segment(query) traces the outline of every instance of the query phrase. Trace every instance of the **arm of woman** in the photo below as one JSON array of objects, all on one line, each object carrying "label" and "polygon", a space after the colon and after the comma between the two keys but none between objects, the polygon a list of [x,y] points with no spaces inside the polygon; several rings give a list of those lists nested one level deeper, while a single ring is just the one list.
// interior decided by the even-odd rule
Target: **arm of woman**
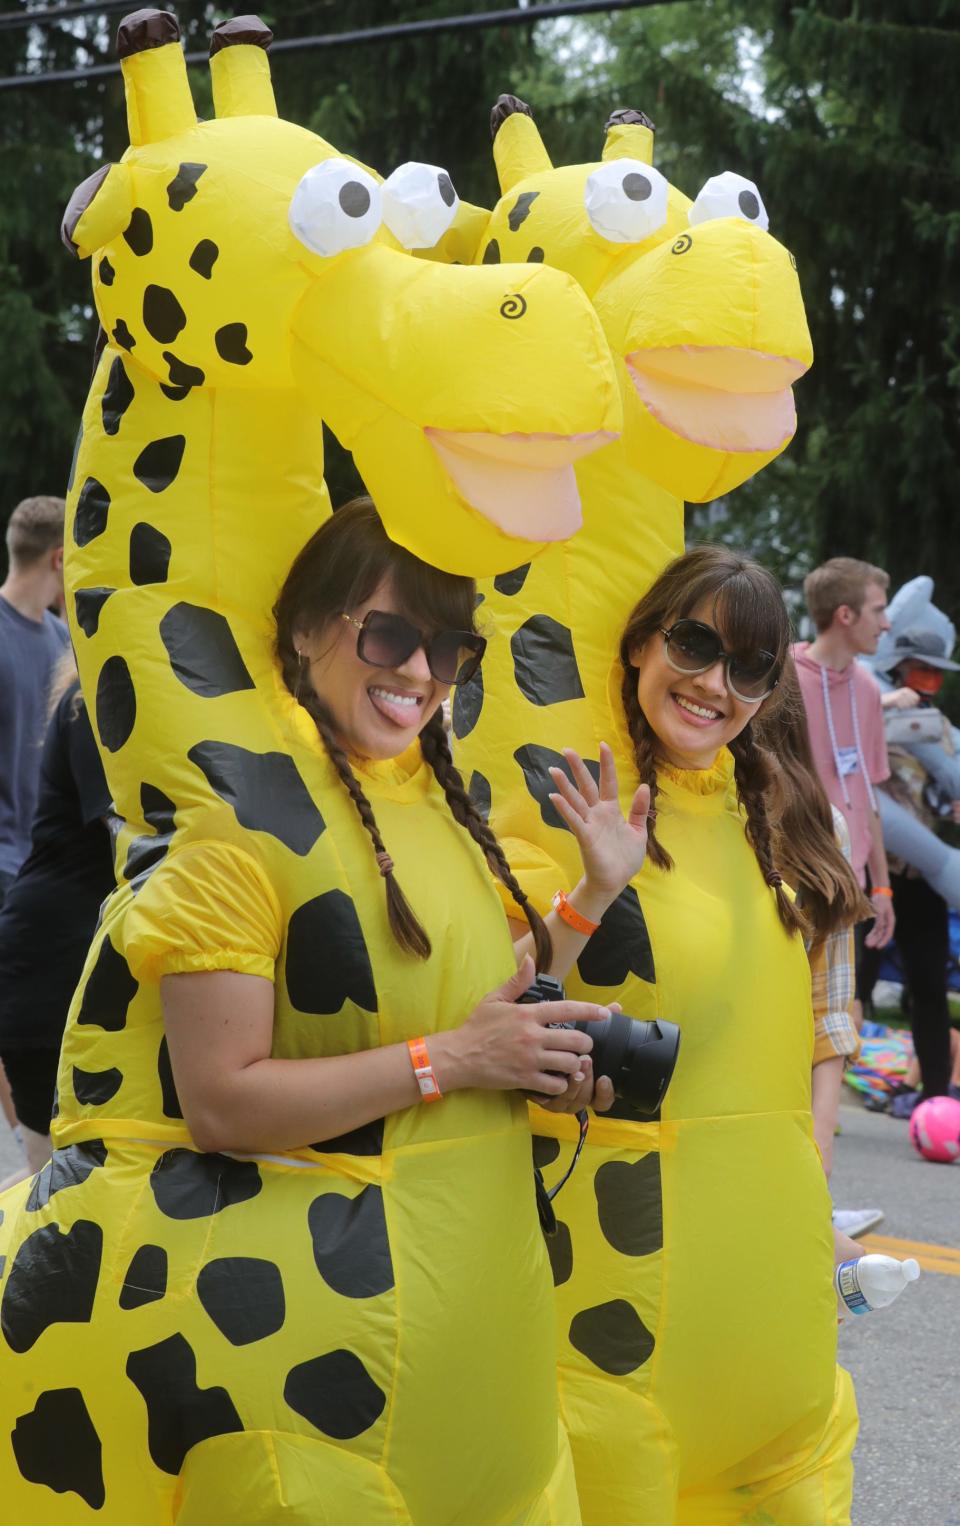
[{"label": "arm of woman", "polygon": [[[295,1149],[334,1137],[419,1102],[420,1093],[405,1042],[341,1056],[289,1059],[271,1057],[275,991],[270,979],[227,970],[166,974],[161,980],[161,994],[171,1062],[184,1116],[195,1143],[204,1151],[274,1152]],[[578,1032],[550,1030],[547,1023],[607,1016],[607,1009],[588,1003],[567,1001],[546,1007],[516,1006],[516,1000],[534,976],[529,958],[502,986],[483,999],[460,1027],[428,1036],[428,1052],[443,1095],[465,1087],[530,1090],[562,1095],[570,1077],[583,1077],[582,1058],[591,1040]]]}]

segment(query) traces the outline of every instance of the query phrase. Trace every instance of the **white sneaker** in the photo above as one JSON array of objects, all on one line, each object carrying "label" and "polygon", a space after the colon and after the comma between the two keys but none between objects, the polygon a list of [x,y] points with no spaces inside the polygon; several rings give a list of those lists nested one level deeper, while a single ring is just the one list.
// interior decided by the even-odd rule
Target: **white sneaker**
[{"label": "white sneaker", "polygon": [[832,1210],[832,1222],[834,1228],[853,1239],[857,1239],[874,1229],[883,1221],[885,1216],[883,1210],[871,1208],[856,1210]]}]

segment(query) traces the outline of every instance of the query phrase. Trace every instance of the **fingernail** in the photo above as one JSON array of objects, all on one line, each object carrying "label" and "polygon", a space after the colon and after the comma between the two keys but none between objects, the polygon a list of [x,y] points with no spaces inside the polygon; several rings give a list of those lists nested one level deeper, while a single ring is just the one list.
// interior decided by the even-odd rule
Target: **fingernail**
[{"label": "fingernail", "polygon": [[611,1016],[611,1013],[609,1009],[604,1007],[597,1007],[597,1016],[603,1018],[607,1018]]},{"label": "fingernail", "polygon": [[574,1074],[573,1079],[578,1083],[583,1082],[584,1078],[584,1073],[579,1071]]}]

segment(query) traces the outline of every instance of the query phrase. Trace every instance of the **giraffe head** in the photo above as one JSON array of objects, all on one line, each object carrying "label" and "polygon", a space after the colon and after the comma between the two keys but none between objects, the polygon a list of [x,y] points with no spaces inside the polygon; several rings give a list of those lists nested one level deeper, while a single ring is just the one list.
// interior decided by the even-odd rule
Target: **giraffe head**
[{"label": "giraffe head", "polygon": [[492,113],[494,153],[502,194],[474,255],[487,266],[511,259],[551,265],[573,275],[593,301],[616,361],[624,409],[623,445],[630,468],[684,499],[705,502],[738,485],[775,457],[791,439],[797,424],[791,384],[810,366],[812,351],[793,257],[767,232],[767,216],[757,188],[736,174],[711,177],[692,204],[653,167],[653,126],[641,112],[619,111],[609,119],[600,162],[554,168],[528,107],[514,96],[501,96]]},{"label": "giraffe head", "polygon": [[64,219],[63,238],[80,257],[92,257],[95,300],[102,327],[134,372],[146,373],[174,401],[196,389],[289,389],[291,406],[320,413],[350,449],[394,539],[446,570],[485,575],[511,566],[579,527],[573,460],[616,435],[622,414],[609,350],[594,312],[570,279],[553,270],[476,271],[411,259],[402,248],[436,243],[458,210],[450,177],[435,167],[405,165],[384,182],[315,135],[277,117],[265,50],[272,36],[255,18],[236,18],[217,27],[210,50],[216,120],[197,122],[174,16],[149,9],[125,18],[118,35],[127,99],[130,146],[119,163],[102,168],[75,192]]}]

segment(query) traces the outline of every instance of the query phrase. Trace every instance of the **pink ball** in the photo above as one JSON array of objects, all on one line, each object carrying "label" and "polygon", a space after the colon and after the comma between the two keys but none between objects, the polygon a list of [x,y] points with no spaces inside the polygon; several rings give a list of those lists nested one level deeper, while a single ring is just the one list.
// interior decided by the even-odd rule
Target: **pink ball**
[{"label": "pink ball", "polygon": [[950,1163],[960,1158],[960,1101],[941,1095],[920,1103],[913,1111],[910,1122],[910,1138],[915,1148],[922,1157],[931,1162]]}]

